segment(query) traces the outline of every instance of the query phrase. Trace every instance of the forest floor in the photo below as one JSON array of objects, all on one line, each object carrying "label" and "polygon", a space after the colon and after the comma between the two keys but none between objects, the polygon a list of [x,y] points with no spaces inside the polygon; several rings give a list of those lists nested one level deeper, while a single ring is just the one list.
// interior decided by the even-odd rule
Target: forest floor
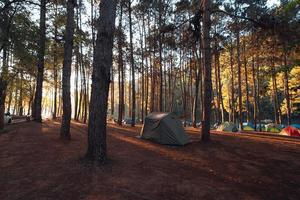
[{"label": "forest floor", "polygon": [[97,166],[86,163],[82,158],[86,149],[86,125],[74,122],[71,129],[72,141],[63,143],[59,138],[60,123],[56,121],[46,121],[42,124],[31,122],[9,125],[6,132],[0,133],[0,200],[13,199],[56,199],[89,199],[108,200],[112,199],[129,200],[156,200],[239,199],[300,199],[300,140],[281,138],[243,136],[242,134],[212,134],[212,143],[204,144],[198,142],[199,131],[191,128],[187,131],[192,139],[191,143],[183,147],[175,147],[165,146],[138,139],[140,127],[132,128],[127,126],[121,127],[112,124],[108,125],[108,151],[109,161],[104,166]]}]

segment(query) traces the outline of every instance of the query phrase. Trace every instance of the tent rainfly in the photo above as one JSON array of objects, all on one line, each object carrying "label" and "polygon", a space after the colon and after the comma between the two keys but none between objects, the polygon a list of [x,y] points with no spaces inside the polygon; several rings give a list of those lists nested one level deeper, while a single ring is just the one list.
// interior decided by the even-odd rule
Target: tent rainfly
[{"label": "tent rainfly", "polygon": [[180,120],[174,114],[170,113],[157,112],[153,112],[148,115],[145,119],[145,120],[140,136],[144,139],[150,140],[157,143],[169,145],[184,145],[188,143],[189,139],[183,128]]},{"label": "tent rainfly", "polygon": [[289,126],[285,128],[280,132],[280,135],[293,136],[300,136],[300,131],[294,127],[293,126]]}]

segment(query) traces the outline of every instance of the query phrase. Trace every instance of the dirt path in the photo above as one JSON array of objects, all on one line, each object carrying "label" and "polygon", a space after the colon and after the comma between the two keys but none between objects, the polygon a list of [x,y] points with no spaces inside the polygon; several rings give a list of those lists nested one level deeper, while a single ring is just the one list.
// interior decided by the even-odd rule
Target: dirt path
[{"label": "dirt path", "polygon": [[194,130],[189,132],[194,142],[184,147],[170,147],[156,144],[136,138],[140,128],[120,127],[109,124],[108,150],[110,161],[104,166],[98,167],[88,165],[81,159],[84,155],[86,146],[86,126],[78,123],[72,123],[72,141],[67,143],[62,142],[58,139],[60,123],[47,120],[43,125],[32,122],[12,125],[9,133],[0,134],[0,199],[99,199],[103,200],[112,199],[130,200],[149,199],[153,200],[224,199],[300,199],[300,140],[276,140],[268,138],[247,137],[218,134],[212,136],[213,141],[209,144],[203,144],[196,142],[199,136]]}]

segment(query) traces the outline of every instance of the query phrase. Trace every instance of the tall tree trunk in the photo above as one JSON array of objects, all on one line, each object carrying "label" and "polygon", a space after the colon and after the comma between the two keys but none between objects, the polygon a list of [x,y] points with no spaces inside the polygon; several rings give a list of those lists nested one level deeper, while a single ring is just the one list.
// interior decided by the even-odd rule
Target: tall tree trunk
[{"label": "tall tree trunk", "polygon": [[107,108],[110,78],[110,73],[112,65],[112,55],[113,41],[115,21],[116,9],[116,0],[102,0],[100,4],[100,16],[99,23],[97,27],[97,37],[95,50],[94,54],[92,82],[92,86],[88,127],[88,146],[86,156],[88,159],[102,163],[106,161],[107,157],[106,132]]},{"label": "tall tree trunk", "polygon": [[290,125],[291,123],[291,109],[290,102],[289,85],[289,77],[288,73],[289,71],[289,67],[287,61],[287,51],[288,50],[284,49],[284,65],[285,67],[284,74],[285,96],[286,100],[287,120],[287,124]]},{"label": "tall tree trunk", "polygon": [[211,1],[209,0],[203,0],[203,49],[204,71],[204,102],[204,106],[202,122],[202,133],[201,140],[205,142],[209,141],[210,139],[210,126],[211,108],[212,90],[211,69],[211,50],[210,46],[211,42],[210,34],[211,24]]},{"label": "tall tree trunk", "polygon": [[0,78],[0,129],[1,131],[4,127],[4,120],[5,106],[5,102],[8,83],[7,78],[8,80],[8,55],[7,57],[8,51],[8,46],[10,30],[10,25],[11,23],[9,19],[9,15],[8,8],[10,7],[9,4],[10,2],[7,0],[4,1],[4,6],[7,6],[7,9],[3,11],[3,19],[1,19],[2,23],[3,23],[3,27],[2,27],[5,33],[4,33],[2,38],[0,52],[3,50],[2,65],[2,70]]},{"label": "tall tree trunk", "polygon": [[121,1],[120,2],[120,12],[118,29],[118,72],[119,72],[118,76],[118,80],[119,86],[118,84],[119,90],[119,99],[118,116],[118,125],[122,125],[123,116],[124,110],[124,72],[123,61],[122,38],[122,23],[123,5]]},{"label": "tall tree trunk", "polygon": [[220,122],[220,110],[221,105],[220,107],[219,89],[218,72],[218,67],[219,57],[218,46],[217,39],[215,39],[214,50],[214,68],[215,82],[215,86],[216,102],[216,123],[219,124]]},{"label": "tall tree trunk", "polygon": [[231,101],[230,108],[231,106],[230,113],[230,120],[228,121],[235,122],[235,102],[234,89],[235,91],[234,86],[235,86],[234,83],[234,68],[233,51],[233,45],[231,40],[230,49],[230,63],[231,79]]},{"label": "tall tree trunk", "polygon": [[[53,58],[53,66],[54,84],[54,101],[52,118],[55,119],[56,119],[57,115],[57,98],[58,80],[58,60],[57,51],[58,51],[57,47],[58,35],[57,24],[55,21],[54,26],[54,35]],[[56,1],[55,3],[55,18],[56,18],[58,14],[57,3]]]},{"label": "tall tree trunk", "polygon": [[132,22],[132,15],[131,0],[129,0],[129,6],[128,4],[129,14],[129,18],[130,40],[130,60],[131,70],[132,88],[132,94],[131,92],[132,98],[132,108],[131,118],[132,118],[131,122],[131,126],[135,126],[135,122],[136,106],[136,98],[135,81],[135,67],[133,53],[133,39]]},{"label": "tall tree trunk", "polygon": [[141,90],[141,119],[143,123],[144,121],[144,105],[145,89],[145,82],[144,78],[145,80],[144,73],[144,56],[143,41],[143,37],[142,32],[140,32],[141,38],[140,37],[141,43],[141,61],[142,59],[141,64],[141,77],[142,75],[141,79],[142,83]]},{"label": "tall tree trunk", "polygon": [[24,111],[23,106],[23,74],[24,76],[23,71],[21,71],[20,74],[20,85],[19,94],[20,92],[19,99],[18,107],[19,109],[19,116],[22,116],[23,114],[23,109]]},{"label": "tall tree trunk", "polygon": [[162,14],[163,8],[162,10],[163,5],[163,1],[161,0],[159,0],[158,3],[159,9],[158,26],[158,31],[159,53],[159,76],[160,80],[159,91],[159,108],[158,108],[161,113],[163,110],[163,74],[162,57],[162,35],[161,31],[162,23]]},{"label": "tall tree trunk", "polygon": [[4,120],[5,106],[6,90],[7,86],[7,83],[4,79],[3,81],[3,77],[1,77],[0,82],[0,93],[1,91],[0,96],[0,115],[1,113],[0,120],[0,129],[1,131],[4,127]]},{"label": "tall tree trunk", "polygon": [[[260,113],[261,115],[260,104],[260,97],[261,93],[260,84],[260,60],[258,52],[256,55],[256,66],[257,64],[256,70],[257,74],[256,72],[257,88],[257,98],[256,96],[257,102],[257,118],[259,125],[259,129],[261,132],[262,128],[261,123],[261,118]],[[257,44],[256,44],[258,48],[258,38],[257,40]]]},{"label": "tall tree trunk", "polygon": [[75,48],[76,49],[75,52],[76,59],[75,68],[75,76],[74,81],[75,85],[74,94],[75,98],[74,103],[74,120],[76,120],[77,122],[79,114],[78,113],[78,100],[79,102],[78,93],[78,84],[79,78],[78,80],[79,74],[79,50],[77,44]]},{"label": "tall tree trunk", "polygon": [[62,88],[63,108],[63,112],[61,128],[60,134],[61,138],[65,140],[69,140],[71,138],[70,131],[71,109],[70,83],[71,72],[72,56],[73,45],[74,27],[74,8],[76,4],[76,0],[68,0],[67,5],[67,15],[66,32],[65,36],[64,53],[63,69],[62,82]]},{"label": "tall tree trunk", "polygon": [[276,45],[275,30],[273,30],[274,40],[273,38],[272,47],[272,53],[271,70],[272,87],[273,105],[274,113],[275,123],[278,124],[280,123],[280,118],[278,110],[278,103],[277,88],[276,77],[275,62],[275,51]]},{"label": "tall tree trunk", "polygon": [[[148,40],[149,42],[148,46],[149,56],[150,74],[151,78],[150,83],[151,81],[150,87],[151,85],[150,92],[150,112],[153,112],[155,108],[154,109],[155,101],[155,71],[154,67],[155,57],[155,49],[154,45],[152,48],[150,40]],[[148,13],[148,18],[147,22],[148,32],[149,36],[151,36],[151,28],[150,24],[151,16],[150,9]],[[153,53],[153,59],[152,57],[151,50]]]},{"label": "tall tree trunk", "polygon": [[[198,56],[197,53],[196,48],[195,46],[195,50],[196,58],[197,62],[195,66],[195,73],[196,77],[195,84],[195,95],[193,107],[193,127],[197,128],[196,127],[197,123],[197,115],[199,94],[199,88],[201,72],[202,63],[201,60],[202,60],[201,55],[201,50]],[[200,29],[199,29],[200,31],[202,30]],[[201,43],[201,40],[200,41]]]},{"label": "tall tree trunk", "polygon": [[42,95],[43,87],[44,67],[45,46],[46,38],[46,0],[41,0],[40,11],[40,16],[39,43],[38,47],[39,45],[38,53],[37,58],[38,56],[37,67],[37,80],[35,94],[34,105],[34,109],[32,113],[33,115],[34,120],[38,122],[42,122]]},{"label": "tall tree trunk", "polygon": [[114,119],[114,87],[115,89],[114,84],[114,70],[112,65],[111,74],[111,97],[110,95],[111,99],[111,114],[110,112],[111,116],[111,119]]},{"label": "tall tree trunk", "polygon": [[[146,117],[148,114],[148,107],[149,91],[149,70],[148,70],[149,68],[148,57],[146,57],[146,64],[145,62],[146,66],[146,75],[145,80],[146,78],[145,82],[146,80],[145,86],[146,90],[145,95],[145,108],[144,112]],[[143,28],[144,43],[144,47],[145,51],[147,51],[147,47],[146,30],[145,19],[143,16],[143,25],[142,30]],[[148,50],[148,56],[150,55],[149,48]],[[144,118],[143,121],[144,123]]]},{"label": "tall tree trunk", "polygon": [[255,63],[254,58],[253,56],[252,65],[252,71],[253,87],[253,103],[254,101],[253,110],[253,115],[254,127],[256,131],[257,129],[257,89],[256,78]]},{"label": "tall tree trunk", "polygon": [[247,66],[246,49],[246,44],[245,39],[244,37],[243,44],[243,50],[244,58],[243,56],[244,62],[244,69],[245,79],[246,95],[246,119],[248,123],[250,120],[250,116],[249,112],[250,108],[249,97],[249,93],[248,76]]},{"label": "tall tree trunk", "polygon": [[222,92],[222,88],[220,68],[220,61],[218,58],[217,63],[218,61],[217,68],[218,78],[218,82],[219,88],[218,86],[219,92],[219,101],[221,105],[221,122],[223,123],[225,119],[223,118],[225,117],[224,114],[224,109],[225,111],[224,106]]},{"label": "tall tree trunk", "polygon": [[[237,55],[237,59],[238,77],[238,101],[239,111],[238,116],[239,126],[239,130],[242,130],[243,128],[243,116],[242,99],[241,78],[241,68],[240,51],[240,33],[239,26],[238,28],[237,26],[236,35]],[[236,25],[238,26],[238,24]]]}]

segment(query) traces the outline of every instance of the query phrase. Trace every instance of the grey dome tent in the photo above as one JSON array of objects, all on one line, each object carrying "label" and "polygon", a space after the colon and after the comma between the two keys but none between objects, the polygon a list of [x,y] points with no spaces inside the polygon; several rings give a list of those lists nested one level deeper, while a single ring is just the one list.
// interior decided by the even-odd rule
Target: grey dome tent
[{"label": "grey dome tent", "polygon": [[171,113],[153,112],[148,115],[145,119],[145,121],[142,129],[140,134],[141,138],[153,141],[161,144],[174,145],[184,145],[188,143],[189,139],[183,128],[180,120],[175,115]]}]

